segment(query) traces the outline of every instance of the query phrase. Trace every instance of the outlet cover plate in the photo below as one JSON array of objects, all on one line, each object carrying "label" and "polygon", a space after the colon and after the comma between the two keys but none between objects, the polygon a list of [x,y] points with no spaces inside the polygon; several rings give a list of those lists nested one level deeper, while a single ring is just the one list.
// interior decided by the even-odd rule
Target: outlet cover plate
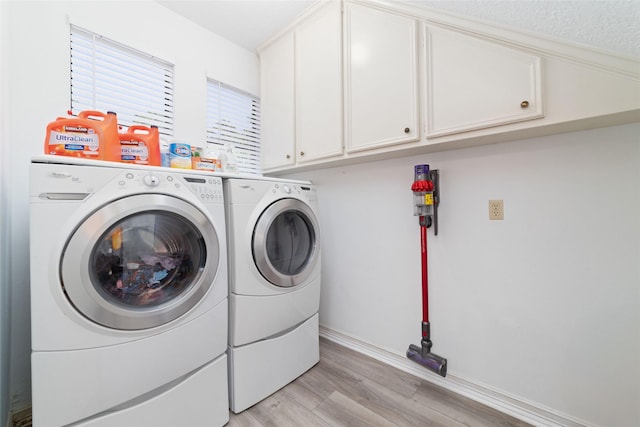
[{"label": "outlet cover plate", "polygon": [[489,220],[504,220],[504,205],[503,200],[489,200]]}]

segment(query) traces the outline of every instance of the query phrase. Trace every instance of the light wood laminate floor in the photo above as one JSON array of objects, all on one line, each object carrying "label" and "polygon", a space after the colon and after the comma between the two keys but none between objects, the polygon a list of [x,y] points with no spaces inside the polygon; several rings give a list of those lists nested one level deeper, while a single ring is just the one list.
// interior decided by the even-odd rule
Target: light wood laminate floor
[{"label": "light wood laminate floor", "polygon": [[347,426],[351,427],[368,426],[435,426],[458,427],[467,426],[494,427],[505,426],[523,427],[530,425],[519,420],[437,386],[357,352],[325,339],[320,338],[320,363],[282,389],[250,408],[239,414],[230,413],[229,427]]}]

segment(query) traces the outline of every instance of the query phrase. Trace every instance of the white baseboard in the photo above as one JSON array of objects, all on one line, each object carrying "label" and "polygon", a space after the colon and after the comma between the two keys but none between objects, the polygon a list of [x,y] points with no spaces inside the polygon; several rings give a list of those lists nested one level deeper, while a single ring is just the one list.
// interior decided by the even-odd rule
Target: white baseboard
[{"label": "white baseboard", "polygon": [[378,347],[342,333],[320,326],[320,336],[366,355],[429,382],[466,397],[535,426],[544,427],[597,427],[583,421],[572,419],[568,416],[532,403],[476,383],[464,379],[448,373],[445,379],[430,372],[405,357]]}]

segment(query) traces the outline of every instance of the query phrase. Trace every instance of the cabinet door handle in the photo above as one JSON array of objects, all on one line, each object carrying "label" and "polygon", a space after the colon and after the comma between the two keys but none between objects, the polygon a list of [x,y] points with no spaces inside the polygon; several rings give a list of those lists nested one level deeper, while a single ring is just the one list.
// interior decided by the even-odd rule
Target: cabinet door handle
[{"label": "cabinet door handle", "polygon": [[290,159],[291,157],[288,153],[286,156],[286,159]]},{"label": "cabinet door handle", "polygon": [[304,156],[305,154],[302,150],[300,153],[301,156]]},{"label": "cabinet door handle", "polygon": [[406,127],[404,130],[405,135],[406,134],[409,134],[410,132],[410,128]]},{"label": "cabinet door handle", "polygon": [[524,109],[525,108],[529,107],[529,102],[526,100],[525,100],[521,102],[520,107]]}]

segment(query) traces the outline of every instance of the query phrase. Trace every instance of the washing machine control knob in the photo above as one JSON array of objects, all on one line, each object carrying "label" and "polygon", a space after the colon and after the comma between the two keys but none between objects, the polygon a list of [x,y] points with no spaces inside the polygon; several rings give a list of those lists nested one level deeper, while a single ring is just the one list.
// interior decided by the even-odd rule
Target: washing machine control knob
[{"label": "washing machine control knob", "polygon": [[284,184],[286,185],[283,185],[282,189],[284,193],[289,194],[290,194],[292,190],[291,189],[288,185]]},{"label": "washing machine control knob", "polygon": [[143,177],[143,183],[148,186],[151,187],[159,186],[160,180],[158,177],[154,175],[148,174]]}]

